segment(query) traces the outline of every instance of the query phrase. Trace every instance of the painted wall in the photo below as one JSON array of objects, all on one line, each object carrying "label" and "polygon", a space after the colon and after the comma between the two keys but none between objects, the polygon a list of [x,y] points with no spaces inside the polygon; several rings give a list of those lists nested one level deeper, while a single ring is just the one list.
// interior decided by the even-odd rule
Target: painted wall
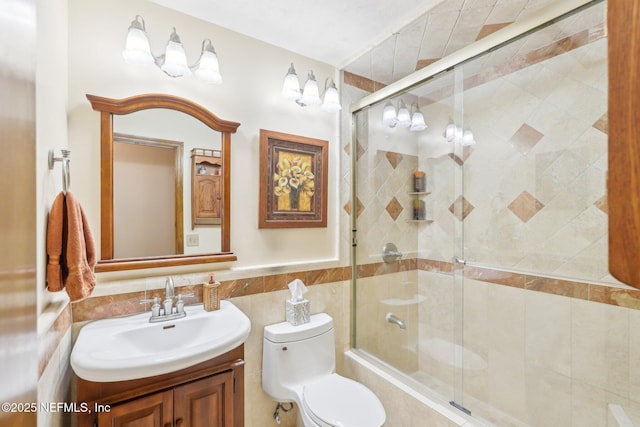
[{"label": "painted wall", "polygon": [[[32,368],[38,373],[38,402],[63,402],[69,399],[71,394],[71,373],[69,363],[69,356],[71,349],[71,318],[66,292],[50,293],[46,290],[46,225],[50,206],[54,198],[62,189],[61,164],[57,163],[52,171],[48,166],[48,149],[54,149],[57,157],[61,156],[60,150],[68,148],[68,140],[66,114],[67,94],[67,0],[54,2],[38,1],[37,5],[36,118],[36,148],[34,162],[36,181],[36,221],[37,250],[36,254],[37,296],[37,321],[38,359]],[[69,413],[39,411],[37,424],[44,427],[70,425]]]},{"label": "painted wall", "polygon": [[[71,0],[56,3],[38,2],[38,38],[37,145],[36,170],[37,178],[38,292],[39,400],[45,402],[68,401],[71,388],[69,358],[71,347],[71,312],[65,292],[53,294],[46,291],[46,224],[50,203],[62,188],[60,164],[49,172],[46,155],[49,148],[71,149],[71,185],[89,218],[95,237],[99,242],[99,116],[91,108],[84,94],[121,98],[142,93],[166,93],[191,99],[209,109],[221,118],[240,122],[241,126],[232,139],[232,248],[240,261],[222,266],[211,265],[99,275],[95,295],[126,293],[136,290],[131,281],[132,277],[145,277],[143,288],[161,288],[163,281],[153,275],[179,275],[190,283],[196,283],[211,269],[237,269],[247,273],[258,267],[291,264],[311,268],[348,262],[339,260],[337,211],[339,159],[338,138],[339,117],[313,108],[303,109],[280,98],[282,80],[290,62],[294,62],[301,75],[311,68],[319,79],[337,75],[334,68],[161,7],[143,0],[106,2]],[[259,132],[261,128],[329,140],[328,227],[320,229],[261,230],[257,228],[258,202]],[[159,53],[169,36],[172,26],[176,26],[186,48],[189,61],[196,62],[202,39],[211,38],[219,55],[224,82],[221,86],[208,86],[193,78],[171,79],[156,68],[135,68],[124,63],[121,54],[129,24],[136,14],[144,15],[153,51]],[[261,296],[247,296],[239,304],[257,324],[246,364],[253,372],[251,396],[258,396],[265,408],[253,425],[264,425],[264,418],[271,415],[270,399],[261,394],[259,378],[261,355],[253,346],[259,346],[259,332],[266,316],[270,323],[284,319],[283,311],[271,309],[272,304],[262,304]],[[333,310],[338,326],[338,349],[346,349],[348,309],[346,290],[323,286],[318,288],[318,302],[314,311]],[[39,426],[69,425],[68,414],[39,414]],[[267,296],[284,300],[284,292]],[[263,317],[257,306],[269,307]],[[266,269],[258,269],[256,274],[264,274]],[[337,300],[344,302],[337,305],[329,303]]]},{"label": "painted wall", "polygon": [[[71,0],[69,4],[69,140],[74,153],[73,175],[83,178],[75,180],[74,191],[82,202],[89,217],[94,233],[99,240],[99,132],[98,113],[93,111],[85,97],[86,93],[115,98],[120,98],[142,93],[167,93],[191,99],[209,109],[221,118],[240,122],[241,126],[232,139],[232,188],[231,201],[232,223],[232,249],[239,258],[232,268],[312,262],[338,259],[337,193],[333,190],[328,197],[328,228],[309,229],[261,230],[257,228],[258,204],[259,130],[265,129],[329,140],[329,189],[337,189],[338,163],[338,115],[328,114],[318,108],[301,108],[280,98],[282,80],[290,62],[294,62],[301,76],[311,68],[320,80],[335,75],[336,70],[331,67],[145,1],[86,2]],[[174,25],[185,46],[189,62],[196,62],[203,38],[211,38],[218,54],[224,83],[219,86],[205,84],[192,77],[172,79],[155,67],[135,67],[125,63],[121,55],[128,27],[137,13],[144,17],[152,49],[158,55],[163,48]]]}]

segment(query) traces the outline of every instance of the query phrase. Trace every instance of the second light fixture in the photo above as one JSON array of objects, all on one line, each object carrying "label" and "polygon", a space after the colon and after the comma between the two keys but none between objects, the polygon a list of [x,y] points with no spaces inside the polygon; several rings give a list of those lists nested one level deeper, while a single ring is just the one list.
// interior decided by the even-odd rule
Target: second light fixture
[{"label": "second light fixture", "polygon": [[411,131],[421,131],[426,129],[427,127],[424,117],[417,104],[412,104],[412,112],[407,108],[403,100],[401,100],[397,110],[390,101],[385,104],[383,112],[383,125],[393,128],[396,127],[407,128]]},{"label": "second light fixture", "polygon": [[307,80],[302,90],[293,64],[292,62],[285,77],[282,90],[282,96],[286,99],[295,101],[300,106],[307,106],[322,105],[323,110],[330,112],[338,112],[341,108],[338,91],[333,79],[329,76],[325,81],[325,86],[322,100],[319,91],[318,84],[313,71],[309,71]]}]

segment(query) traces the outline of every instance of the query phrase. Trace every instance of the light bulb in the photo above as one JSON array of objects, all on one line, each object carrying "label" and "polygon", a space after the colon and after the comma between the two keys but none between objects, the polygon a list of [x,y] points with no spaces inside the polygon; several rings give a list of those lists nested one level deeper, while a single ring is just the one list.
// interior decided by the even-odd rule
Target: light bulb
[{"label": "light bulb", "polygon": [[325,89],[324,98],[322,106],[323,109],[328,112],[336,112],[341,110],[341,108],[338,91],[332,79],[328,79],[327,85],[325,85]]},{"label": "light bulb", "polygon": [[397,115],[398,126],[403,127],[409,127],[411,124],[411,117],[409,111],[403,101],[401,101],[400,104]]},{"label": "light bulb", "polygon": [[411,118],[410,132],[411,131],[421,131],[427,128],[427,126],[425,122],[424,115],[418,110],[416,110],[413,114]]},{"label": "light bulb", "polygon": [[123,57],[127,63],[136,64],[145,64],[154,63],[154,59],[151,53],[149,44],[144,25],[144,21],[142,17],[138,15],[131,24],[128,30],[125,49],[122,53]]},{"label": "light bulb", "polygon": [[222,83],[222,77],[219,70],[219,63],[216,52],[211,44],[210,40],[206,39],[203,43],[202,53],[195,71],[194,72],[197,78],[211,84],[218,84]]},{"label": "light bulb", "polygon": [[185,52],[179,37],[176,32],[175,28],[174,28],[166,48],[164,62],[161,67],[162,70],[171,77],[180,77],[191,73],[187,63]]},{"label": "light bulb", "polygon": [[299,80],[295,71],[293,63],[291,65],[284,80],[282,91],[282,95],[285,99],[292,100],[296,100],[300,99],[301,95]]},{"label": "light bulb", "polygon": [[302,95],[298,102],[304,106],[309,106],[318,105],[322,102],[319,96],[319,91],[317,82],[313,73],[311,70],[308,75],[308,79],[304,87]]},{"label": "light bulb", "polygon": [[389,127],[395,127],[398,123],[397,119],[397,115],[395,107],[390,103],[392,102],[387,102],[384,108],[383,113],[383,124]]}]

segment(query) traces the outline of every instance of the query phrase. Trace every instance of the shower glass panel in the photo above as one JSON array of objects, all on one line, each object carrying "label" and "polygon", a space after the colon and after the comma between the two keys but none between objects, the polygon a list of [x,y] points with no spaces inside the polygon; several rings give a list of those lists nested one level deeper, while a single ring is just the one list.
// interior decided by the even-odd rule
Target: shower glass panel
[{"label": "shower glass panel", "polygon": [[[453,256],[462,250],[461,233],[456,231],[458,221],[452,213],[456,198],[456,181],[461,189],[461,181],[454,176],[460,172],[446,135],[447,127],[461,114],[455,111],[454,86],[454,72],[445,72],[416,88],[360,111],[354,115],[355,132],[354,163],[355,194],[353,203],[357,244],[354,253],[356,265],[355,346],[406,375],[418,384],[426,385],[448,401],[454,399],[453,386],[456,382],[454,342],[462,329],[455,316],[457,291],[463,288],[453,286]],[[423,113],[426,129],[409,119],[418,109]],[[408,123],[402,123],[405,112],[409,117]]]},{"label": "shower glass panel", "polygon": [[[602,426],[606,421],[576,410],[578,401],[593,399],[599,393],[620,393],[620,388],[577,386],[591,375],[580,374],[581,359],[588,356],[576,348],[576,337],[590,339],[575,316],[588,283],[616,283],[608,274],[606,194],[607,148],[607,46],[604,2],[570,16],[463,65],[463,128],[473,133],[473,141],[465,150],[463,168],[463,195],[470,212],[463,221],[465,267],[463,336],[464,350],[463,405],[474,414],[500,426],[522,425],[539,426],[581,425]],[[585,311],[597,313],[599,307],[585,307]],[[581,393],[594,393],[587,399]]]},{"label": "shower glass panel", "polygon": [[[623,357],[629,350],[628,315],[614,307],[589,301],[593,291],[602,295],[620,284],[608,274],[606,181],[607,161],[607,69],[606,2],[594,1],[580,9],[460,63],[384,99],[378,97],[354,113],[352,223],[354,231],[354,347],[397,374],[413,388],[469,413],[479,425],[512,426],[607,426],[608,404],[628,402],[629,360]],[[411,112],[421,110],[428,128],[414,132],[398,123],[398,109],[404,105]],[[425,189],[414,188],[415,172],[425,172]]]}]

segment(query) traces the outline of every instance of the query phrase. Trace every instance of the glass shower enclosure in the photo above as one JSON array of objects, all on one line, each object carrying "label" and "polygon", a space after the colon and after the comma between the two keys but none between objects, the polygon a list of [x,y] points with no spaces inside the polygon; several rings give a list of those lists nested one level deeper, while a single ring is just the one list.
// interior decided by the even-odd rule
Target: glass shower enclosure
[{"label": "glass shower enclosure", "polygon": [[[443,60],[448,63],[391,86],[353,106],[352,207],[354,288],[353,347],[370,359],[396,372],[415,389],[471,415],[480,424],[503,426],[608,426],[611,404],[640,408],[632,392],[640,383],[634,379],[633,342],[640,339],[640,331],[628,324],[638,313],[594,297],[621,286],[608,272],[606,183],[607,161],[607,68],[606,2],[594,1],[476,52]],[[422,114],[427,127],[423,128],[418,113]]]}]

